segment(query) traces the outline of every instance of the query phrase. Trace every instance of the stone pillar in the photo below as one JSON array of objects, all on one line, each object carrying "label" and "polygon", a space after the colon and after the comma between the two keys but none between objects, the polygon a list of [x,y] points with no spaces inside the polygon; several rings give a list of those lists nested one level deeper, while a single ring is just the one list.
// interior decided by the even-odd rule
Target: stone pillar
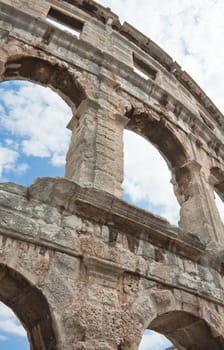
[{"label": "stone pillar", "polygon": [[223,229],[220,224],[220,220],[216,220],[218,214],[214,199],[214,195],[213,190],[203,175],[202,169],[200,164],[193,159],[183,166],[175,168],[173,172],[173,177],[172,181],[174,185],[176,194],[181,205],[180,220],[180,227],[187,231],[198,235],[201,241],[207,244],[212,241],[214,241],[224,244],[224,238]]},{"label": "stone pillar", "polygon": [[66,177],[85,187],[93,187],[110,193],[118,197],[122,197],[123,192],[122,188],[123,176],[123,130],[127,121],[126,117],[114,114],[102,107],[95,100],[87,99],[82,102],[69,124],[68,128],[72,130],[72,137],[70,147],[67,156],[66,173]]},{"label": "stone pillar", "polygon": [[[91,256],[89,247],[86,240],[85,249],[89,254],[83,257],[80,267],[80,278],[77,287],[78,294],[71,300],[70,305],[61,309],[62,305],[57,306],[59,309],[55,312],[54,317],[57,321],[60,337],[60,341],[58,346],[58,350],[137,350],[144,330],[143,325],[136,316],[136,312],[138,313],[139,309],[136,310],[133,304],[138,295],[139,289],[139,278],[131,274],[127,275],[120,264],[111,260],[106,260],[95,256]],[[74,282],[71,277],[70,283]],[[66,302],[68,298],[64,297]]]},{"label": "stone pillar", "polygon": [[120,267],[112,262],[106,262],[94,257],[83,259],[86,271],[85,290],[84,303],[79,317],[79,321],[85,328],[85,337],[80,341],[71,349],[78,350],[82,349],[85,350],[89,349],[96,350],[116,350],[121,349],[120,345],[123,339],[122,314],[119,305],[119,298],[118,291],[119,280],[122,275],[123,271]]}]

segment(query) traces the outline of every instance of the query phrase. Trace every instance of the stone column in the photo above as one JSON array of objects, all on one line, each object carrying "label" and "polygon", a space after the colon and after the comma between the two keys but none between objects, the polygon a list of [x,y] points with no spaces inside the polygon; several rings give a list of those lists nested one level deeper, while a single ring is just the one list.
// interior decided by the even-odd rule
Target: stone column
[{"label": "stone column", "polygon": [[174,185],[176,194],[181,205],[180,220],[180,227],[187,231],[198,235],[201,241],[207,244],[212,241],[215,241],[224,244],[224,236],[222,227],[219,220],[216,219],[218,214],[214,199],[214,195],[213,190],[204,177],[202,169],[200,164],[193,159],[183,166],[175,168],[173,172],[173,177],[172,181]]},{"label": "stone column", "polygon": [[123,130],[127,120],[125,117],[111,113],[108,109],[101,107],[95,100],[87,99],[82,102],[69,124],[68,128],[72,130],[72,137],[70,147],[67,156],[66,173],[66,177],[85,187],[93,187],[110,193],[118,197],[122,197],[123,167]]}]

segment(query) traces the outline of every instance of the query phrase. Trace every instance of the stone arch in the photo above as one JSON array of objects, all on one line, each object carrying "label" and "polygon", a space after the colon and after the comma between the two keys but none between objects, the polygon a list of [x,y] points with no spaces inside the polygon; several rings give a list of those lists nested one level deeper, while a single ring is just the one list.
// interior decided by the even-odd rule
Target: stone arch
[{"label": "stone arch", "polygon": [[[177,225],[180,217],[180,207],[177,201],[171,181],[171,173],[166,161],[156,147],[150,142],[135,132],[125,129],[123,137],[124,139],[124,177],[123,186],[124,194],[123,198],[129,202],[142,208],[150,211],[155,214],[165,218],[171,223]],[[136,196],[136,191],[139,194]]]},{"label": "stone arch", "polygon": [[57,343],[55,334],[53,328],[52,318],[48,303],[45,297],[41,291],[31,283],[21,274],[4,264],[0,264],[0,300],[6,305],[12,309],[23,325],[27,332],[31,348],[31,350],[37,350],[41,349],[46,350],[57,350]]},{"label": "stone arch", "polygon": [[82,101],[87,97],[84,89],[78,81],[76,76],[72,73],[67,68],[65,64],[61,64],[55,59],[51,63],[51,59],[47,60],[37,56],[31,56],[25,55],[19,54],[21,55],[11,55],[7,60],[4,67],[4,71],[2,75],[2,81],[11,80],[27,80],[41,85],[50,87],[62,97],[69,106],[73,109],[78,107]]},{"label": "stone arch", "polygon": [[132,106],[125,114],[128,120],[126,126],[126,128],[137,133],[153,144],[160,152],[166,161],[172,175],[172,183],[174,187],[174,191],[181,208],[179,226],[186,231],[192,232],[200,237],[201,240],[207,245],[214,236],[218,241],[223,242],[222,225],[218,224],[216,224],[212,214],[213,210],[214,204],[207,204],[211,201],[207,194],[208,186],[204,180],[202,173],[203,167],[195,157],[195,152],[190,139],[181,128],[173,126],[172,121],[167,119],[166,112],[157,112],[151,108],[136,105],[137,107]]},{"label": "stone arch", "polygon": [[[72,113],[75,113],[81,103],[87,101],[87,90],[83,87],[88,79],[88,78],[81,75],[80,71],[76,71],[65,63],[52,56],[44,56],[36,50],[30,55],[24,48],[24,55],[19,48],[16,55],[14,49],[10,47],[8,56],[4,64],[3,72],[0,79],[1,82],[13,80],[24,80],[41,85],[42,86],[51,88],[55,92],[64,100],[71,109]],[[73,172],[68,171],[71,165],[67,160],[65,168],[66,176],[68,178],[72,178]],[[71,129],[70,125],[71,121],[68,121],[68,128]],[[73,129],[71,133],[75,133]],[[69,145],[68,147],[67,155],[69,150]]]},{"label": "stone arch", "polygon": [[212,350],[219,350],[224,349],[224,340],[222,336],[214,337],[210,328],[204,320],[199,318],[188,312],[180,311],[172,311],[159,316],[150,323],[149,328],[159,333],[163,334],[180,350],[203,350],[206,348]]},{"label": "stone arch", "polygon": [[178,130],[174,129],[171,123],[167,121],[163,115],[155,112],[155,111],[146,109],[145,112],[141,107],[141,112],[133,107],[130,111],[126,112],[126,117],[129,118],[125,128],[134,132],[141,136],[152,144],[159,152],[166,162],[171,174],[171,176],[174,192],[181,207],[180,214],[180,227],[182,222],[181,218],[183,211],[183,203],[188,200],[189,196],[193,196],[191,188],[188,188],[192,175],[191,166],[189,166],[192,158],[192,154],[184,133],[178,132]]},{"label": "stone arch", "polygon": [[213,164],[213,165],[209,170],[209,182],[208,186],[210,186],[211,198],[210,197],[211,207],[212,211],[215,218],[215,220],[217,227],[219,227],[221,237],[223,237],[223,215],[224,193],[224,170],[221,166],[220,164]]},{"label": "stone arch", "polygon": [[210,170],[210,177],[211,183],[214,188],[219,194],[223,201],[224,201],[224,169],[222,169],[216,166],[217,167],[212,167]]},{"label": "stone arch", "polygon": [[[209,301],[182,290],[164,288],[159,284],[149,289],[143,289],[140,294],[132,305],[131,310],[132,317],[134,317],[142,336],[144,329],[150,329],[164,335],[176,346],[178,350],[203,350],[207,348],[210,350],[220,350],[224,349],[224,322],[222,316],[223,309],[218,310],[216,305]],[[137,337],[135,334],[135,339],[130,339],[127,330],[127,344],[130,345],[131,341],[136,341]],[[140,336],[137,343],[140,344]]]},{"label": "stone arch", "polygon": [[133,109],[132,111],[127,113],[126,115],[129,119],[129,120],[126,126],[127,129],[135,132],[149,141],[158,149],[167,162],[170,169],[182,166],[188,162],[190,158],[190,155],[187,149],[183,146],[184,142],[181,138],[173,128],[171,124],[162,116],[152,111],[150,112],[141,112],[139,113]]}]

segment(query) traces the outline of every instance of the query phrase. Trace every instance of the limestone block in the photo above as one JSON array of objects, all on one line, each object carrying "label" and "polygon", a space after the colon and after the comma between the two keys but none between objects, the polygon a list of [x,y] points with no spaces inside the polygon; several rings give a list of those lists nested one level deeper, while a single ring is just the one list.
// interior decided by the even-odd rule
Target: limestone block
[{"label": "limestone block", "polygon": [[3,209],[0,209],[0,230],[7,231],[5,230],[9,231],[35,237],[36,236],[38,235],[38,225],[36,221],[24,215]]},{"label": "limestone block", "polygon": [[138,248],[138,253],[136,253],[146,258],[153,259],[155,258],[155,250],[154,246],[149,243],[149,242],[141,240],[140,244]]},{"label": "limestone block", "polygon": [[173,277],[175,273],[175,270],[170,267],[160,263],[154,262],[150,264],[149,263],[149,267],[147,275],[150,279],[151,276],[155,278],[156,277],[160,280],[166,283],[172,283]]},{"label": "limestone block", "polygon": [[50,262],[51,258],[51,253],[42,247],[38,247],[38,248],[34,245],[24,242],[20,241],[16,241],[12,239],[1,236],[0,241],[0,263],[2,263],[16,269],[18,271],[34,284],[36,285],[41,284],[45,276],[48,272]]},{"label": "limestone block", "polygon": [[73,302],[75,298],[78,298],[80,285],[79,283],[80,267],[80,260],[71,256],[56,252],[51,258],[51,264],[47,274],[43,282],[45,292],[48,297],[49,301],[54,307],[57,312],[63,313]]},{"label": "limestone block", "polygon": [[111,309],[113,308],[106,307],[104,311],[103,318],[103,324],[102,322],[103,330],[102,328],[104,338],[111,342],[113,342],[118,345],[122,342],[123,338],[123,329],[122,324],[123,324],[121,311],[116,310],[116,308]]},{"label": "limestone block", "polygon": [[[33,202],[32,214],[32,218],[37,219],[43,220],[46,224],[52,224],[59,225],[61,221],[61,213],[56,208],[49,206]],[[27,206],[28,208],[30,207],[28,206]]]},{"label": "limestone block", "polygon": [[17,194],[7,191],[7,189],[5,190],[0,190],[0,206],[7,208],[10,210],[19,211],[17,212],[22,212],[27,215],[30,216],[31,216],[32,212],[32,207],[29,205],[28,204],[27,196],[25,191],[22,191]]},{"label": "limestone block", "polygon": [[83,224],[81,218],[75,215],[71,215],[69,214],[63,213],[61,224],[62,227],[67,227],[65,228],[73,229],[77,232],[80,232],[82,230]]},{"label": "limestone block", "polygon": [[89,340],[94,340],[98,339],[99,340],[103,338],[103,328],[102,330],[103,324],[103,309],[102,305],[97,305],[94,303],[86,302],[81,315],[80,314],[81,323],[85,325],[86,331],[86,339]]},{"label": "limestone block", "polygon": [[181,286],[183,286],[187,288],[188,289],[198,290],[201,289],[201,283],[200,279],[196,276],[192,276],[188,274],[185,273],[177,277],[177,283]]}]

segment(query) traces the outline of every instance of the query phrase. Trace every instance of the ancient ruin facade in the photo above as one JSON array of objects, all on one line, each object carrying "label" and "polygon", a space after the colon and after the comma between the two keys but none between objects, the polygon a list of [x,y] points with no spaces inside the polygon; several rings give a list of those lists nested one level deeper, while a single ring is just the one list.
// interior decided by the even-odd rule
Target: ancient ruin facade
[{"label": "ancient ruin facade", "polygon": [[[186,72],[153,42],[127,23],[121,24],[114,13],[92,1],[82,0],[0,0],[0,81],[23,79],[52,88],[66,101],[73,111],[73,116],[68,126],[73,133],[67,158],[65,178],[40,178],[27,188],[12,183],[0,184],[0,300],[13,309],[26,329],[32,350],[137,350],[144,329],[150,328],[166,335],[179,350],[224,350],[224,228],[215,204],[214,191],[224,200],[224,129],[223,116],[212,102]],[[164,156],[171,172],[174,189],[181,207],[179,228],[172,226],[166,220],[130,205],[122,200],[123,162],[123,129],[132,130],[152,142]],[[56,27],[56,23],[64,24],[75,31],[76,35]],[[145,77],[138,75],[136,69],[144,73]]]}]

